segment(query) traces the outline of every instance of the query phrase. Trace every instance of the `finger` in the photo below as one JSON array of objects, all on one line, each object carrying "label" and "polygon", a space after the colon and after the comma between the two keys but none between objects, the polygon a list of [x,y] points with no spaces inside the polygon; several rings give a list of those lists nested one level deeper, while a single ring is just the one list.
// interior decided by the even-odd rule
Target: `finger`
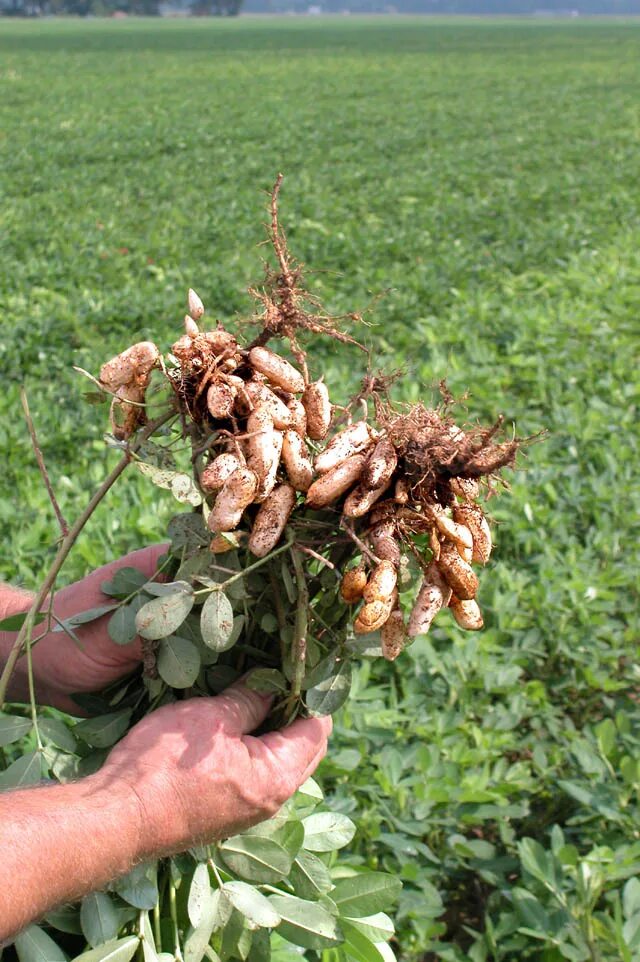
[{"label": "finger", "polygon": [[255,730],[267,716],[272,702],[272,696],[259,693],[248,688],[241,682],[236,682],[214,699],[219,716],[221,725],[228,734],[235,736],[245,735]]},{"label": "finger", "polygon": [[272,732],[256,738],[245,738],[244,741],[255,760],[267,765],[273,774],[285,779],[292,787],[292,793],[310,776],[326,753],[328,738],[332,728],[332,722],[329,716],[319,718],[297,719],[290,727],[278,732]]}]

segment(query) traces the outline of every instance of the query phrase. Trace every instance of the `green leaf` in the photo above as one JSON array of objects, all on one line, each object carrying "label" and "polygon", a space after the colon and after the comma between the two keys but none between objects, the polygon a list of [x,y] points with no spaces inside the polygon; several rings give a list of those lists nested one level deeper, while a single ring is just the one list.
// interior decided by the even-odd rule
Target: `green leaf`
[{"label": "green leaf", "polygon": [[200,547],[208,547],[211,537],[205,525],[201,514],[189,512],[176,515],[169,521],[167,532],[171,542],[172,552],[177,553],[184,549],[190,552]]},{"label": "green leaf", "polygon": [[384,962],[384,958],[374,943],[363,933],[351,925],[346,920],[341,920],[345,941],[344,949],[350,957],[356,960],[356,962]]},{"label": "green leaf", "polygon": [[30,786],[39,783],[42,777],[42,757],[40,751],[34,751],[21,756],[8,766],[6,770],[0,774],[0,791]]},{"label": "green leaf", "polygon": [[116,571],[111,579],[101,584],[101,591],[107,595],[120,598],[126,598],[139,590],[148,581],[148,576],[134,567],[128,566],[124,566]]},{"label": "green leaf", "polygon": [[518,853],[524,868],[530,875],[553,888],[556,887],[554,865],[552,857],[535,839],[525,837],[518,842]]},{"label": "green leaf", "polygon": [[137,936],[128,936],[123,938],[111,941],[105,944],[92,949],[75,958],[72,962],[130,962],[138,948],[140,941]]},{"label": "green leaf", "polygon": [[305,848],[313,852],[330,852],[341,848],[348,844],[354,836],[356,828],[353,822],[346,816],[340,813],[320,812],[309,816],[303,820],[305,832]]},{"label": "green leaf", "polygon": [[636,878],[632,878],[627,881],[622,890],[623,906],[623,911],[626,918],[629,919],[633,916],[640,913],[640,879]]},{"label": "green leaf", "polygon": [[126,875],[117,880],[111,887],[123,900],[136,908],[143,910],[150,910],[154,908],[158,900],[157,875],[157,866],[156,862],[138,864]]},{"label": "green leaf", "polygon": [[119,927],[119,919],[115,908],[108,894],[101,892],[96,892],[88,895],[81,901],[80,920],[83,933],[90,946],[96,947],[116,938]]},{"label": "green leaf", "polygon": [[126,731],[132,714],[131,709],[123,709],[116,712],[99,716],[76,723],[73,729],[74,734],[88,744],[96,748],[105,748],[114,745]]},{"label": "green leaf", "polygon": [[342,922],[348,922],[354,928],[366,935],[372,942],[376,943],[389,940],[394,934],[394,925],[392,919],[384,913],[376,913],[375,915],[358,918],[343,919]]},{"label": "green leaf", "polygon": [[225,863],[234,873],[251,882],[274,884],[287,876],[291,868],[292,860],[286,849],[271,839],[258,836],[238,835],[223,842],[219,847],[219,852]]},{"label": "green leaf", "polygon": [[333,884],[329,870],[318,857],[309,852],[302,851],[296,856],[289,875],[289,879],[294,889],[295,894],[304,899],[318,900],[322,895],[329,893],[333,889]]},{"label": "green leaf", "polygon": [[0,713],[0,747],[6,746],[18,740],[28,734],[32,727],[32,720],[21,716],[16,716]]},{"label": "green leaf", "polygon": [[352,681],[352,669],[350,661],[343,660],[336,663],[332,674],[306,691],[305,700],[307,707],[311,714],[318,717],[335,713],[345,702],[350,692]]},{"label": "green leaf", "polygon": [[173,688],[182,689],[192,686],[198,677],[201,664],[200,656],[196,647],[188,640],[174,635],[161,640],[157,653],[157,667],[160,677]]},{"label": "green leaf", "polygon": [[63,620],[52,629],[53,632],[58,633],[65,631],[65,629],[72,629],[82,625],[90,623],[100,618],[106,614],[112,611],[118,606],[115,603],[95,607],[78,613]]},{"label": "green leaf", "polygon": [[282,919],[278,932],[285,939],[304,948],[321,950],[339,944],[344,938],[336,920],[318,903],[300,899],[295,896],[282,896],[271,896],[269,900]]},{"label": "green leaf", "polygon": [[234,625],[233,609],[226,595],[221,591],[215,590],[208,596],[202,608],[200,624],[203,641],[211,649],[218,652],[223,652],[232,647],[233,643],[231,639]]},{"label": "green leaf", "polygon": [[64,751],[71,753],[75,752],[77,745],[76,740],[71,730],[60,719],[44,717],[39,719],[38,724],[39,730],[41,737]]},{"label": "green leaf", "polygon": [[552,928],[550,918],[544,906],[537,900],[533,894],[524,888],[514,887],[511,894],[516,912],[519,918],[524,925],[535,930],[540,933],[552,933]]},{"label": "green leaf", "polygon": [[185,619],[193,607],[194,601],[193,589],[185,583],[175,583],[181,586],[171,593],[151,600],[144,605],[137,614],[135,621],[137,633],[142,637],[149,640],[157,640],[173,634]]},{"label": "green leaf", "polygon": [[113,614],[109,620],[107,628],[108,633],[111,639],[115,644],[122,645],[130,644],[137,637],[136,619],[137,613],[144,605],[139,595],[137,596],[128,604],[120,606]]},{"label": "green leaf", "polygon": [[14,944],[20,962],[66,962],[68,957],[49,935],[36,925],[31,925],[16,937]]},{"label": "green leaf", "polygon": [[[18,632],[22,627],[28,616],[29,612],[24,612],[12,615],[0,620],[0,631],[5,632]],[[41,611],[37,613],[36,618],[34,623],[34,627],[40,625],[46,617],[46,612]]]},{"label": "green leaf", "polygon": [[184,962],[201,962],[204,956],[214,930],[220,921],[219,905],[222,900],[219,891],[214,892],[210,890],[209,894],[204,902],[200,919],[197,926],[191,926],[187,933],[184,945]]},{"label": "green leaf", "polygon": [[367,872],[338,880],[332,893],[331,897],[338,907],[341,916],[354,917],[368,916],[387,908],[398,899],[402,886],[400,879],[389,874],[376,872]]},{"label": "green leaf", "polygon": [[44,921],[50,926],[64,933],[82,935],[79,916],[79,910],[76,905],[72,906],[67,905],[52,910],[44,916]]},{"label": "green leaf", "polygon": [[222,893],[234,907],[238,911],[253,925],[258,927],[271,928],[277,926],[280,921],[280,916],[268,899],[253,886],[241,881],[233,881],[223,884]]},{"label": "green leaf", "polygon": [[275,669],[265,668],[260,669],[255,669],[246,677],[245,682],[246,687],[264,694],[272,694],[280,692],[286,692],[288,688],[287,682],[282,672]]},{"label": "green leaf", "polygon": [[247,962],[270,962],[271,958],[271,933],[264,929],[258,929],[253,932],[251,947],[249,954],[247,958]]},{"label": "green leaf", "polygon": [[200,924],[206,906],[210,900],[212,892],[211,887],[208,866],[206,863],[199,863],[194,872],[189,890],[189,894],[187,904],[187,909],[189,920],[195,929]]}]

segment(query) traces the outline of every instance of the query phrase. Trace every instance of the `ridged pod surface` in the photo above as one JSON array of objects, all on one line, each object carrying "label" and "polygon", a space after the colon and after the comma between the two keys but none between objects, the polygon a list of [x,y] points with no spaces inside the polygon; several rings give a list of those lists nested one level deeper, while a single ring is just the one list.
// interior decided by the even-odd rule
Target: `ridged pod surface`
[{"label": "ridged pod surface", "polygon": [[294,430],[289,430],[284,432],[282,451],[282,459],[290,482],[297,491],[307,492],[312,482],[313,476],[313,467],[308,455],[304,439]]},{"label": "ridged pod surface", "polygon": [[208,528],[214,532],[222,532],[234,530],[241,521],[244,510],[254,500],[258,487],[258,476],[251,470],[244,466],[237,469],[227,480],[218,495],[208,519]]},{"label": "ridged pod surface", "polygon": [[366,459],[363,454],[357,454],[348,458],[328,472],[314,481],[307,493],[306,504],[312,508],[320,508],[328,506],[334,502],[355,484],[360,475]]},{"label": "ridged pod surface", "polygon": [[340,593],[343,600],[348,604],[354,604],[360,601],[362,597],[364,589],[367,583],[367,575],[364,567],[359,567],[354,569],[350,569],[345,572],[342,578],[340,586]]},{"label": "ridged pod surface", "polygon": [[370,603],[374,601],[383,601],[386,603],[393,594],[397,583],[397,572],[393,563],[389,561],[381,561],[372,572],[363,591],[363,598],[366,603]]},{"label": "ridged pod surface", "polygon": [[440,556],[438,560],[438,566],[445,580],[456,596],[462,600],[469,600],[475,597],[479,584],[477,576],[469,564],[462,559],[455,545],[449,542],[444,542],[441,547]]},{"label": "ridged pod surface", "polygon": [[324,474],[338,466],[348,458],[363,451],[371,444],[371,431],[365,421],[361,421],[349,426],[334,437],[323,451],[315,459],[315,469],[320,474]]},{"label": "ridged pod surface", "polygon": [[472,560],[485,565],[490,558],[492,547],[492,537],[489,525],[480,506],[468,504],[455,504],[452,510],[456,521],[467,526],[471,533],[473,544],[473,551]]},{"label": "ridged pod surface", "polygon": [[249,354],[249,360],[254,369],[266,376],[272,384],[276,385],[286,391],[293,393],[300,393],[304,391],[305,385],[303,376],[296,368],[285,359],[264,347],[253,347]]},{"label": "ridged pod surface", "polygon": [[401,653],[409,640],[402,612],[399,608],[394,608],[391,612],[388,618],[381,628],[381,645],[383,657],[388,661],[394,661]]},{"label": "ridged pod surface", "polygon": [[360,610],[354,622],[354,632],[357,634],[365,634],[378,630],[387,620],[393,608],[393,601],[391,600],[386,602],[382,601],[375,601],[365,604]]},{"label": "ridged pod surface", "polygon": [[466,630],[480,630],[484,623],[481,611],[476,601],[472,599],[468,600],[463,600],[453,595],[450,601],[449,606],[455,619],[459,626]]},{"label": "ridged pod surface", "polygon": [[280,539],[296,501],[296,494],[293,488],[287,484],[279,484],[267,497],[262,504],[256,516],[248,545],[251,552],[258,558],[264,557],[273,549]]},{"label": "ridged pod surface", "polygon": [[319,381],[310,384],[306,387],[302,396],[301,402],[305,410],[307,422],[307,434],[313,440],[323,440],[328,433],[331,421],[332,411],[328,390],[323,381]]},{"label": "ridged pod surface", "polygon": [[208,492],[212,492],[222,487],[226,481],[241,465],[240,459],[235,455],[231,453],[222,453],[207,465],[200,476],[200,484],[204,491]]},{"label": "ridged pod surface", "polygon": [[398,461],[395,449],[391,441],[387,438],[381,438],[376,444],[363,472],[361,482],[365,489],[377,489],[387,485],[396,469]]}]

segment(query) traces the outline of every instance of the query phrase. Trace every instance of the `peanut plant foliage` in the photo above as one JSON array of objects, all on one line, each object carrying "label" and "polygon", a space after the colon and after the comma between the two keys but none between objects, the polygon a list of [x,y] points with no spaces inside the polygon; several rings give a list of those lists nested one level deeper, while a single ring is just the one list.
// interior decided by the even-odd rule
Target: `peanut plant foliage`
[{"label": "peanut plant foliage", "polygon": [[[119,453],[103,445],[106,407],[80,407],[80,393],[101,394],[72,371],[73,364],[97,374],[104,361],[136,341],[175,342],[187,287],[196,287],[212,319],[250,313],[246,289],[259,273],[260,194],[284,168],[283,214],[290,246],[309,267],[308,286],[336,316],[362,307],[383,290],[360,334],[383,370],[403,369],[396,399],[437,404],[440,379],[464,402],[467,420],[487,424],[501,411],[523,437],[547,430],[546,442],[526,448],[522,471],[509,474],[511,491],[486,503],[497,547],[479,579],[484,630],[467,634],[445,613],[392,664],[382,660],[376,635],[346,638],[344,659],[323,651],[301,693],[307,711],[339,711],[329,756],[318,773],[275,819],[237,837],[134,872],[76,906],[63,906],[21,935],[2,959],[161,959],[182,958],[342,962],[396,957],[432,960],[634,960],[640,951],[637,658],[637,366],[634,359],[640,268],[635,138],[640,32],[635,23],[449,23],[353,20],[313,23],[17,23],[2,27],[2,159],[8,188],[3,209],[0,358],[3,376],[3,575],[34,588],[49,563],[55,524],[20,417],[19,385],[24,382],[54,487],[67,517],[76,515]],[[233,678],[228,666],[249,629],[242,596],[263,592],[264,566],[211,594],[206,619],[192,579],[211,536],[194,509],[199,494],[187,463],[168,463],[161,438],[99,508],[64,570],[65,581],[168,531],[172,552],[189,555],[191,565],[165,586],[129,568],[107,586],[111,637],[126,645],[144,622],[157,638],[149,638],[150,698],[189,689],[205,673],[209,690],[222,690]],[[129,696],[138,680],[86,700],[93,717],[77,723],[47,708],[38,711],[39,751],[27,708],[9,705],[0,716],[1,788],[34,784],[43,777],[65,780],[93,770],[136,718]],[[340,403],[359,388],[361,353],[319,338],[313,342],[313,370]],[[298,600],[287,547],[272,560],[289,617]],[[262,667],[255,682],[286,702],[291,678],[276,664]],[[253,632],[277,640],[277,613],[264,609]],[[16,490],[23,510],[16,525]]]}]

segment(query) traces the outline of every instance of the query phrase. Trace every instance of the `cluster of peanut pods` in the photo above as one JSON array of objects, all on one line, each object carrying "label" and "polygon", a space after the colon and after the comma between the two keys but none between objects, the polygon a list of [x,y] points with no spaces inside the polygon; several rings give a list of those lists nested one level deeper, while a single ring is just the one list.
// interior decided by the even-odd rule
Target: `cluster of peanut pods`
[{"label": "cluster of peanut pods", "polygon": [[[426,632],[438,611],[448,605],[461,628],[478,629],[484,622],[475,598],[479,581],[470,563],[486,563],[491,550],[491,533],[477,499],[480,487],[474,479],[450,478],[450,505],[446,508],[431,499],[415,498],[405,464],[385,431],[374,428],[364,419],[346,425],[324,446],[334,411],[324,381],[310,382],[294,365],[263,345],[242,349],[234,335],[222,329],[202,332],[198,323],[205,312],[199,296],[190,289],[184,334],[170,349],[176,364],[168,373],[188,415],[214,439],[197,462],[206,522],[212,534],[211,550],[218,554],[238,547],[247,533],[238,529],[247,510],[252,504],[248,549],[258,557],[265,557],[277,544],[299,499],[313,511],[337,506],[348,527],[357,524],[365,549],[360,566],[344,573],[340,592],[345,603],[361,605],[353,621],[356,634],[381,630],[383,653],[389,660],[396,657],[410,638]],[[152,368],[160,363],[159,349],[148,341],[133,346],[101,367],[100,380],[115,396],[111,414],[121,436],[129,435],[139,415]],[[428,536],[430,562],[423,564],[424,578],[406,626],[400,606],[397,584],[404,548],[418,555],[413,540],[417,534]]]}]

